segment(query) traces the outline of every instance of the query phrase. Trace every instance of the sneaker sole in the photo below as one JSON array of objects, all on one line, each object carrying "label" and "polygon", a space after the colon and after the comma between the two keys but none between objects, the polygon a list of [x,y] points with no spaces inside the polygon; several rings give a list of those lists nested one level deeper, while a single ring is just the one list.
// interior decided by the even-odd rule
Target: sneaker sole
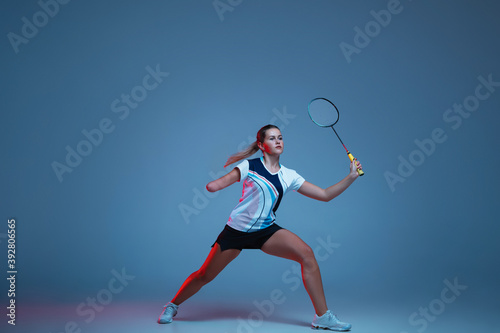
[{"label": "sneaker sole", "polygon": [[342,328],[337,329],[333,329],[328,327],[316,326],[313,325],[312,328],[315,329],[327,330],[343,332],[350,331],[351,329],[352,328],[344,329],[340,329]]}]

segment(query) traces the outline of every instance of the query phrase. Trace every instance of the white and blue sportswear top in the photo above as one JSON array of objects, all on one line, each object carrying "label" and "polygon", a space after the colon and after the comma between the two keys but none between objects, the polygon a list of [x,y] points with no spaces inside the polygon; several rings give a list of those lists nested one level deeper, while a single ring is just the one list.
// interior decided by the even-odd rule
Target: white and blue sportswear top
[{"label": "white and blue sportswear top", "polygon": [[237,230],[245,232],[254,232],[270,226],[275,220],[275,215],[284,194],[289,190],[297,191],[306,180],[295,171],[287,168],[280,164],[280,170],[275,173],[269,172],[264,164],[263,157],[249,160],[245,160],[236,166],[240,171],[240,181],[244,181],[242,197],[230,215],[227,225]]}]

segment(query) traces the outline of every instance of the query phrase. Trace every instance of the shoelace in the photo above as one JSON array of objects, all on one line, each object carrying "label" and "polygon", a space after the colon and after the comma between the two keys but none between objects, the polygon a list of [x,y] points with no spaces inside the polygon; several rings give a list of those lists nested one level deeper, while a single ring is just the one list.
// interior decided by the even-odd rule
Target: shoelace
[{"label": "shoelace", "polygon": [[333,324],[342,326],[345,324],[341,322],[340,321],[337,316],[330,311],[328,312],[328,316],[330,320]]},{"label": "shoelace", "polygon": [[172,305],[167,305],[164,311],[164,315],[174,315],[172,314],[176,312],[174,311],[176,310]]}]

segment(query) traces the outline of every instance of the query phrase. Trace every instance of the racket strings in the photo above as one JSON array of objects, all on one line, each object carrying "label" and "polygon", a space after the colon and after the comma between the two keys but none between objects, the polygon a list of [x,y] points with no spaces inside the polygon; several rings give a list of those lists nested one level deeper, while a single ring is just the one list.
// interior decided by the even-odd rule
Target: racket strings
[{"label": "racket strings", "polygon": [[312,121],[319,126],[324,127],[330,127],[334,125],[338,122],[339,118],[339,112],[335,105],[330,101],[324,98],[315,98],[309,103],[308,108],[308,113]]}]

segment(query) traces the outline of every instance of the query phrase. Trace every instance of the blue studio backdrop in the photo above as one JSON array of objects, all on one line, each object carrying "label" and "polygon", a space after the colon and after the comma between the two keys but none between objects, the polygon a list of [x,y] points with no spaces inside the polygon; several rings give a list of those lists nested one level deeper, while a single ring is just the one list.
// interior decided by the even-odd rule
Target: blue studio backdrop
[{"label": "blue studio backdrop", "polygon": [[336,129],[348,148],[362,163],[366,174],[329,204],[288,192],[277,211],[277,223],[300,236],[314,250],[320,266],[329,306],[359,328],[397,332],[498,331],[500,326],[493,318],[500,311],[499,230],[496,204],[500,179],[496,170],[499,164],[500,48],[498,41],[500,4],[492,0],[473,1],[379,0],[374,1],[292,0],[202,0],[132,1],[6,0],[1,3],[1,148],[0,239],[2,332],[111,332],[171,330],[195,331],[196,320],[210,321],[214,332],[279,331],[274,325],[285,325],[286,331],[303,330],[315,312],[300,281],[299,265],[255,250],[244,251],[216,279],[185,304],[182,320],[167,327],[155,324],[158,315],[188,275],[200,267],[241,194],[241,182],[214,194],[206,191],[205,184],[233,169],[223,166],[228,157],[254,141],[257,130],[270,122],[281,128],[285,147],[280,162],[320,187],[331,186],[347,175],[350,162],[332,130],[318,127],[307,116],[307,103],[316,96],[332,99],[341,111]]}]

